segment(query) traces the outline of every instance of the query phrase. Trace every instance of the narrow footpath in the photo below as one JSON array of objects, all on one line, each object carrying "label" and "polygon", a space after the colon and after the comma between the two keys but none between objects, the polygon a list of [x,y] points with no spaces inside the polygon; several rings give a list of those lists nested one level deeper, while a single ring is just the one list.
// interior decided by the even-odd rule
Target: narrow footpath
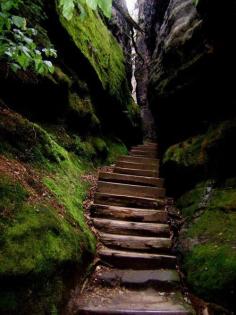
[{"label": "narrow footpath", "polygon": [[84,287],[78,299],[76,314],[141,314],[190,315],[195,313],[191,306],[185,300],[181,292],[179,275],[176,270],[176,258],[172,251],[172,242],[170,236],[170,232],[163,179],[159,178],[159,165],[157,145],[152,143],[147,143],[132,148],[129,155],[119,158],[112,173],[100,172],[97,190],[91,210],[91,217],[93,224],[97,231],[100,242],[98,250],[99,263]]}]

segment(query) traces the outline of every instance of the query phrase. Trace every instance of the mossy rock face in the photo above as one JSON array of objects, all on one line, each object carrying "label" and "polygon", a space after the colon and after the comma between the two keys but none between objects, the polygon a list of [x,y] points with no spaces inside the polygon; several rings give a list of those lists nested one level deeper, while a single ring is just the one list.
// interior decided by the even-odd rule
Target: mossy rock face
[{"label": "mossy rock face", "polygon": [[[72,38],[78,48],[90,63],[96,72],[101,82],[104,89],[108,91],[110,95],[114,95],[118,99],[122,101],[124,100],[124,96],[129,95],[126,78],[125,61],[122,49],[121,48],[116,40],[107,28],[98,13],[98,12],[92,10],[85,5],[84,6],[85,12],[83,17],[75,13],[73,17],[70,21],[66,20],[58,9],[61,22]],[[123,94],[125,91],[127,94]]]},{"label": "mossy rock face", "polygon": [[0,108],[0,153],[7,153],[17,155],[21,159],[25,161],[37,162],[41,162],[46,159],[55,162],[59,162],[68,158],[66,151],[61,148],[55,141],[53,141],[46,131],[36,124],[31,123],[20,115],[14,112],[7,109]]},{"label": "mossy rock face", "polygon": [[225,307],[235,311],[236,286],[236,220],[236,191],[235,178],[230,178],[220,185],[216,183],[214,187],[210,181],[200,183],[193,189],[181,197],[178,201],[178,206],[186,220],[186,222],[180,234],[180,239],[179,248],[183,256],[183,265],[189,287],[198,295],[208,301],[225,306]]},{"label": "mossy rock face", "polygon": [[[168,148],[164,155],[163,162],[163,168],[167,178],[167,185],[172,183],[170,189],[174,189],[179,186],[177,195],[182,193],[195,185],[199,181],[205,178],[213,178],[220,181],[230,176],[236,175],[236,167],[234,162],[236,157],[232,144],[236,136],[236,120],[226,121],[218,125],[213,125],[203,134],[188,139],[182,142]],[[183,184],[184,185],[177,185],[178,180],[181,176]]]},{"label": "mossy rock face", "polygon": [[89,187],[83,176],[88,172],[92,172],[97,165],[112,163],[120,155],[127,154],[127,148],[119,139],[100,136],[80,137],[62,125],[37,125],[24,118],[20,115],[6,108],[0,108],[0,140],[1,144],[0,159],[0,288],[0,315],[46,314],[56,314],[63,303],[66,291],[71,283],[71,279],[75,278],[75,272],[81,276],[95,254],[96,241],[85,220],[83,210],[83,202]]},{"label": "mossy rock face", "polygon": [[68,117],[69,123],[74,129],[79,131],[83,133],[89,129],[91,133],[92,132],[99,132],[100,126],[100,122],[98,118],[95,113],[91,99],[89,97],[85,98],[80,97],[77,93],[70,92],[69,95],[69,100]]},{"label": "mossy rock face", "polygon": [[[38,314],[54,314],[62,302],[68,281],[64,274],[71,280],[74,271],[82,274],[94,255],[96,241],[85,221],[83,213],[83,204],[89,185],[81,178],[85,171],[91,170],[90,160],[79,158],[73,151],[69,152],[57,142],[56,137],[52,137],[46,130],[8,109],[1,108],[0,115],[1,144],[0,165],[0,230],[0,313],[5,315]],[[69,144],[70,136],[62,132],[64,143]]]},{"label": "mossy rock face", "polygon": [[[50,172],[44,179],[45,185],[37,183],[26,188],[23,183],[1,173],[0,182],[0,225],[1,229],[0,244],[0,314],[44,314],[46,309],[49,313],[53,307],[55,311],[62,302],[66,287],[66,283],[62,275],[70,270],[81,269],[87,255],[87,263],[91,259],[95,249],[95,240],[85,222],[82,211],[82,203],[86,190],[86,185],[82,183],[78,173],[82,171],[72,161],[67,165],[61,165],[55,174]],[[25,174],[29,183],[33,183],[33,178]]]}]

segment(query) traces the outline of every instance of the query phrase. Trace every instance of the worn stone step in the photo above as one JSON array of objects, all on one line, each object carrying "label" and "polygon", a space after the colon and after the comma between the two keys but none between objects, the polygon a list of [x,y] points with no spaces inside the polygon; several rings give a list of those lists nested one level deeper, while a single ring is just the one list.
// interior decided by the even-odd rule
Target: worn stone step
[{"label": "worn stone step", "polygon": [[105,219],[101,219],[97,218],[92,220],[95,227],[97,229],[100,231],[107,233],[116,234],[143,236],[158,236],[169,237],[170,235],[169,224],[149,223],[131,222],[115,220]]},{"label": "worn stone step", "polygon": [[145,146],[158,148],[158,144],[156,143],[145,142],[141,144],[138,145],[141,146]]},{"label": "worn stone step", "polygon": [[164,210],[163,209],[165,205],[165,201],[160,199],[146,198],[142,197],[130,196],[113,194],[105,193],[98,193],[98,191],[95,195],[94,202],[98,204],[110,205],[119,206],[134,207],[146,209],[147,208],[153,209]]},{"label": "worn stone step", "polygon": [[95,287],[87,291],[85,289],[79,300],[76,314],[77,315],[81,314],[85,315],[149,315],[194,315],[195,313],[189,304],[184,300],[183,295],[179,292],[175,292],[164,293],[151,288],[147,288],[143,290],[136,290],[128,288],[120,288],[116,290],[112,288],[104,287],[100,286],[100,288]]},{"label": "worn stone step", "polygon": [[137,150],[135,149],[139,150],[143,150],[157,153],[157,147],[145,145],[136,145],[138,146],[134,146],[130,149],[133,150]]},{"label": "worn stone step", "polygon": [[97,204],[93,204],[90,209],[91,215],[94,217],[107,218],[111,218],[115,220],[123,220],[137,222],[150,222],[163,223],[167,223],[168,217],[167,212],[165,211],[156,210],[148,209],[139,209],[124,207],[112,206]]},{"label": "worn stone step", "polygon": [[99,180],[104,181],[122,183],[127,184],[138,185],[163,188],[164,180],[160,178],[150,177],[139,176],[124,174],[113,173],[107,172],[100,172],[99,175]]},{"label": "worn stone step", "polygon": [[140,252],[153,253],[165,253],[170,254],[171,250],[172,243],[170,239],[171,238],[151,237],[140,236],[124,235],[111,234],[99,232],[99,237],[101,241],[106,247],[111,248],[122,250],[136,251]]},{"label": "worn stone step", "polygon": [[132,266],[132,269],[136,270],[149,269],[158,269],[162,268],[169,269],[175,269],[176,265],[176,257],[172,255],[157,254],[149,253],[143,253],[132,251],[115,250],[113,249],[105,248],[98,250],[98,254],[102,261],[103,262],[120,269],[129,268]]},{"label": "worn stone step", "polygon": [[147,170],[156,171],[158,170],[158,166],[152,164],[144,163],[128,162],[123,161],[119,161],[116,163],[116,167],[126,168],[142,170]]},{"label": "worn stone step", "polygon": [[178,272],[175,270],[166,269],[152,270],[136,270],[128,269],[124,270],[118,269],[110,269],[108,270],[104,268],[104,271],[102,268],[97,275],[97,277],[102,284],[109,286],[118,286],[116,285],[123,286],[133,288],[154,287],[160,290],[165,290],[167,291],[171,289],[175,289],[179,288],[180,284],[180,278]]},{"label": "worn stone step", "polygon": [[123,156],[119,157],[118,161],[130,162],[137,163],[143,163],[157,166],[158,168],[159,164],[159,159],[144,157],[138,157],[130,155],[126,155],[128,156]]},{"label": "worn stone step", "polygon": [[143,150],[139,149],[131,149],[130,154],[130,155],[135,156],[142,156],[152,158],[157,158],[157,154],[158,156],[157,152],[153,152],[148,150],[141,149]]},{"label": "worn stone step", "polygon": [[115,166],[114,171],[116,173],[132,175],[138,176],[149,177],[153,177],[158,178],[159,173],[158,171],[146,170],[133,169],[129,168],[124,168]]},{"label": "worn stone step", "polygon": [[134,196],[141,197],[158,199],[159,198],[164,198],[165,196],[165,188],[151,187],[137,185],[133,185],[120,183],[116,183],[103,181],[98,181],[97,186],[97,192],[102,193],[118,194],[119,195]]}]

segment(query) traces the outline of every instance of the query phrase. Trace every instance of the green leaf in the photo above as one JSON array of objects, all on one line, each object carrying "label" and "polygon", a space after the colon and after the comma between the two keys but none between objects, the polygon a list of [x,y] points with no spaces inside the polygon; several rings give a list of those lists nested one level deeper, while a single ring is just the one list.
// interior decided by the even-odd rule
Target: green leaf
[{"label": "green leaf", "polygon": [[63,16],[68,20],[68,21],[72,19],[74,11],[75,5],[73,0],[61,0],[60,3],[60,8],[61,6]]},{"label": "green leaf", "polygon": [[97,9],[98,1],[96,0],[87,0],[86,2],[89,7],[93,10],[96,10]]},{"label": "green leaf", "polygon": [[80,18],[83,19],[86,17],[86,12],[84,8],[84,6],[79,3],[77,3],[77,6],[80,12]]},{"label": "green leaf", "polygon": [[111,16],[112,6],[112,0],[97,0],[98,5],[99,7],[102,11],[104,15],[108,18],[112,17]]},{"label": "green leaf", "polygon": [[10,0],[3,0],[3,2],[1,4],[1,11],[6,12],[6,11],[10,11],[15,6],[14,1]]},{"label": "green leaf", "polygon": [[30,63],[30,59],[23,53],[20,54],[16,56],[16,60],[23,69],[26,70]]},{"label": "green leaf", "polygon": [[18,65],[19,64],[13,63],[10,65],[12,70],[15,72],[16,72],[22,68]]},{"label": "green leaf", "polygon": [[45,60],[43,61],[47,68],[46,67],[47,71],[49,71],[50,73],[54,73],[54,67],[52,63],[49,61]]},{"label": "green leaf", "polygon": [[12,18],[11,19],[13,24],[17,27],[23,30],[27,29],[26,28],[26,19],[22,17],[18,16],[12,16]]}]

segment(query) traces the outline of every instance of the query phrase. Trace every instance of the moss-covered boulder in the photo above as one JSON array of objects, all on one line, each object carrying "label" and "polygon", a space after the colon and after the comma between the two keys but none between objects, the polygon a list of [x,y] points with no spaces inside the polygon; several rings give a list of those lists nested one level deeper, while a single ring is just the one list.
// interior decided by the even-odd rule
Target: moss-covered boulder
[{"label": "moss-covered boulder", "polygon": [[178,201],[178,206],[182,213],[185,219],[185,223],[180,235],[180,239],[179,248],[182,254],[183,260],[183,267],[186,274],[186,279],[193,292],[207,301],[216,303],[235,311],[236,284],[236,236],[235,232],[236,226],[236,183],[235,178],[230,178],[223,183],[212,185],[212,182],[204,182],[200,183],[193,189],[182,196]]}]

